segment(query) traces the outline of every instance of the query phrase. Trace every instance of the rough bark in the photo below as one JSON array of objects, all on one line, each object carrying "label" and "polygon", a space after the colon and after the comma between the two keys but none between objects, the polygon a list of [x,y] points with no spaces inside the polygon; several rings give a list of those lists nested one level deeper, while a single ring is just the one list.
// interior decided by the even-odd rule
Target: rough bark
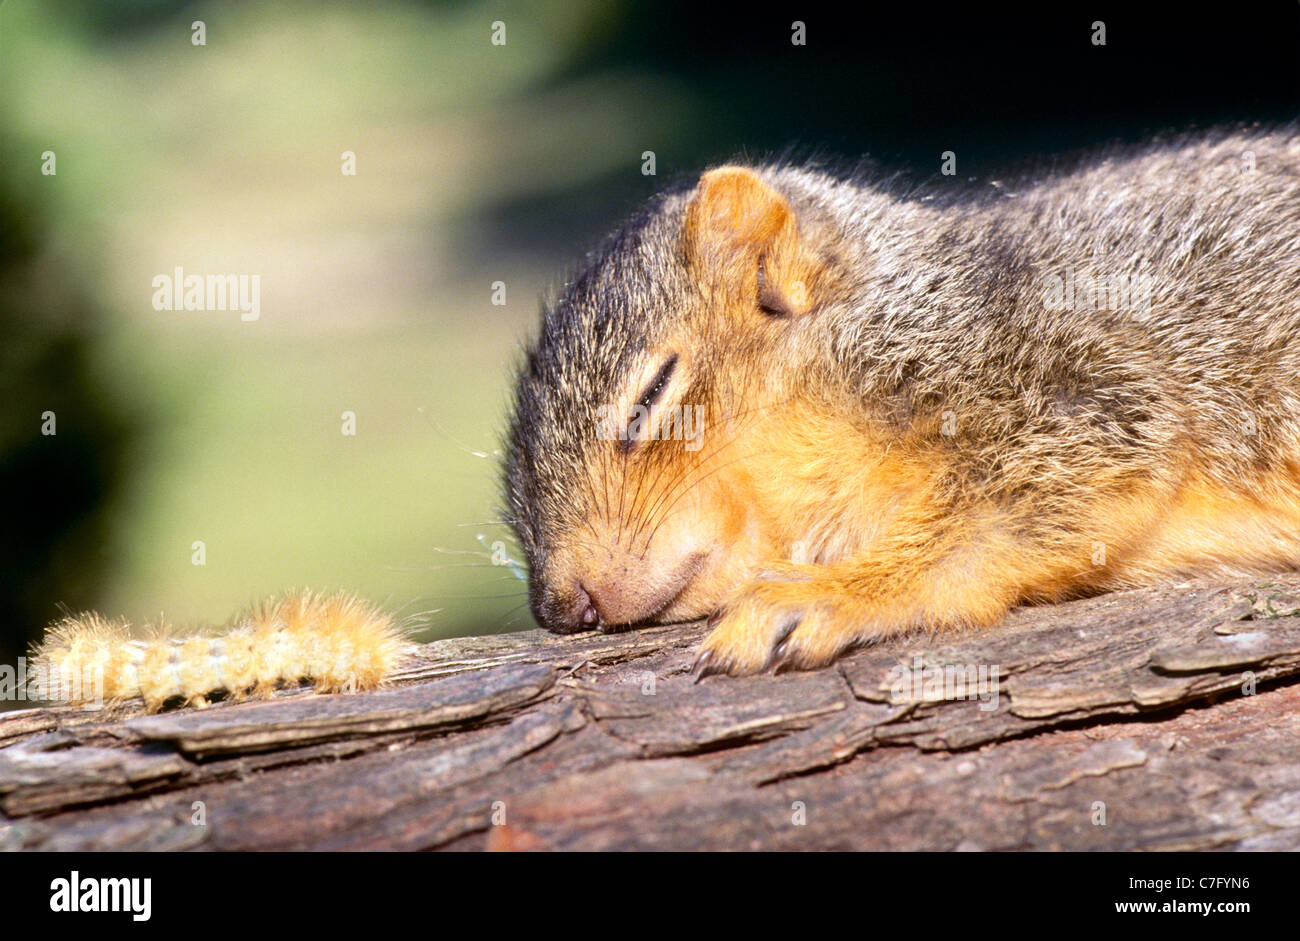
[{"label": "rough bark", "polygon": [[[997,630],[957,637],[903,637],[860,650],[823,671],[692,682],[689,671],[701,624],[561,638],[535,631],[426,644],[388,690],[328,697],[288,690],[272,700],[146,715],[137,702],[92,712],[66,706],[0,714],[0,849],[235,849],[631,848],[1077,849],[1300,848],[1300,575],[1228,584],[1193,583],[1018,610]],[[901,666],[997,668],[983,699],[955,698],[958,689],[897,688]],[[206,823],[194,824],[199,801]]]}]

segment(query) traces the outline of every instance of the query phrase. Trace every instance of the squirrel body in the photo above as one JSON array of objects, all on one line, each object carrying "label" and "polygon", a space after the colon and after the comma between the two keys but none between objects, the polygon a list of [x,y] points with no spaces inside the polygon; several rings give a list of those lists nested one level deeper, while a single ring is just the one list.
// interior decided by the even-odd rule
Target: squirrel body
[{"label": "squirrel body", "polygon": [[[1300,565],[1300,131],[1291,127],[1217,129],[1099,152],[1070,166],[961,190],[910,186],[867,169],[835,174],[810,166],[726,165],[659,196],[593,253],[543,311],[541,330],[519,371],[505,473],[505,498],[530,567],[530,600],[538,621],[558,631],[713,617],[698,663],[701,673],[821,667],[850,646],[906,630],[992,625],[1017,603],[1058,600],[1185,576],[1271,572]],[[701,408],[702,431],[691,447],[671,432],[671,418]],[[599,418],[629,415],[627,433],[610,436]]]}]

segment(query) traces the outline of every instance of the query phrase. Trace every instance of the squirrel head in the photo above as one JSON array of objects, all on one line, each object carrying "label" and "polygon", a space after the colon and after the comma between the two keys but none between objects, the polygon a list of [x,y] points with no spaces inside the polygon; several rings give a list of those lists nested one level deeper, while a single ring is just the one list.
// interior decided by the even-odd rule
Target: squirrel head
[{"label": "squirrel head", "polygon": [[766,561],[789,554],[788,538],[759,494],[771,473],[762,456],[773,447],[772,423],[782,421],[814,358],[819,301],[829,289],[831,265],[803,233],[788,198],[755,170],[731,165],[706,172],[694,187],[661,194],[593,254],[543,312],[541,330],[518,374],[505,468],[505,498],[530,569],[530,602],[539,622],[557,632],[685,620],[711,614],[728,592]]}]

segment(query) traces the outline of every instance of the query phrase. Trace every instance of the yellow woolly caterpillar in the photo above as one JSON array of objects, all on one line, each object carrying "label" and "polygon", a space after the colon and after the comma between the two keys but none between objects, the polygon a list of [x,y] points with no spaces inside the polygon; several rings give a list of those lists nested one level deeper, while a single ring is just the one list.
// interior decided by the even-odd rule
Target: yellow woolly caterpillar
[{"label": "yellow woolly caterpillar", "polygon": [[377,688],[394,671],[405,651],[404,636],[389,614],[347,593],[324,595],[298,590],[256,605],[224,633],[173,634],[165,625],[155,627],[152,638],[134,638],[125,620],[112,621],[92,612],[68,617],[49,628],[43,641],[35,650],[33,668],[44,699],[76,703],[121,700],[140,696],[149,712],[158,711],[169,701],[183,698],[185,705],[204,707],[217,692],[235,700],[266,696],[279,687],[311,681],[316,692],[350,692]]}]

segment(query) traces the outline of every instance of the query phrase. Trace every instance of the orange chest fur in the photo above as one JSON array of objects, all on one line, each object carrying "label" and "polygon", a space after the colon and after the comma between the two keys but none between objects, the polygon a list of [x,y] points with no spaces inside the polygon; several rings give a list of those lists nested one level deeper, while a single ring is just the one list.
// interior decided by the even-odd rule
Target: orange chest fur
[{"label": "orange chest fur", "polygon": [[748,463],[753,500],[769,539],[778,551],[797,562],[827,564],[858,552],[882,536],[900,516],[923,512],[936,468],[934,455],[899,437],[870,434],[860,425],[809,407],[794,407],[750,433],[763,443]]}]

